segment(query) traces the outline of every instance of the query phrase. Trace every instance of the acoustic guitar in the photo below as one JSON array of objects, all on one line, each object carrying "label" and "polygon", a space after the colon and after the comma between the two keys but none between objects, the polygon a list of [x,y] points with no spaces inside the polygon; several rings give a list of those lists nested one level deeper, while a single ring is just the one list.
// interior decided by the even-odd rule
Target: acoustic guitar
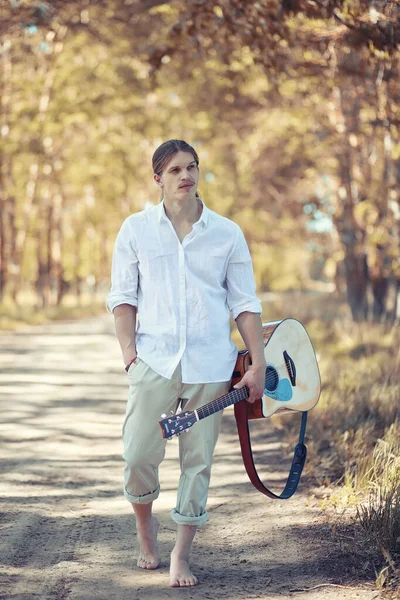
[{"label": "acoustic guitar", "polygon": [[[288,318],[283,320],[263,324],[264,350],[266,362],[265,383],[263,396],[252,404],[247,403],[247,419],[269,417],[275,413],[294,411],[306,412],[315,406],[319,399],[321,383],[316,357],[311,341],[304,327],[298,320]],[[197,422],[229,406],[241,402],[250,396],[248,386],[238,389],[232,389],[226,394],[194,410],[185,410],[165,417],[159,421],[163,437],[168,439],[189,429]],[[232,378],[232,385],[236,384],[251,366],[250,356],[247,351],[240,351],[238,356]]]}]

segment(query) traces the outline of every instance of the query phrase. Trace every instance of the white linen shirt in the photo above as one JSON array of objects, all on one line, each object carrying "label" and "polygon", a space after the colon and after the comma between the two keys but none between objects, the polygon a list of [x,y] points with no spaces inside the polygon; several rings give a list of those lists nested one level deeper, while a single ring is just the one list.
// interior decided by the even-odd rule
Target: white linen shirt
[{"label": "white linen shirt", "polygon": [[243,233],[237,224],[207,208],[204,203],[201,216],[181,243],[161,203],[153,207],[131,215],[124,221],[116,239],[113,256],[111,279],[112,285],[106,302],[108,311],[112,312],[118,305],[127,304],[137,307],[136,347],[138,356],[160,375],[169,379],[181,361],[182,383],[202,383],[230,381],[237,357],[237,349],[230,336],[230,310],[234,320],[243,310],[262,314],[261,304],[255,293],[255,284],[251,257]]}]

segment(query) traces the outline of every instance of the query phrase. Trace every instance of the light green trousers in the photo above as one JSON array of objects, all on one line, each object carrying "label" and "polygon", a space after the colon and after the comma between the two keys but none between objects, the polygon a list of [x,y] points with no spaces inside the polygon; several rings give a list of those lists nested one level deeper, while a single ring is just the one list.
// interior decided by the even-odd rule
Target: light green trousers
[{"label": "light green trousers", "polygon": [[[160,425],[161,414],[176,410],[180,399],[185,399],[182,406],[186,409],[195,409],[226,393],[230,387],[230,381],[204,384],[182,384],[180,364],[176,369],[171,379],[167,379],[154,372],[146,363],[139,359],[129,369],[129,393],[123,431],[125,469],[124,474],[124,495],[131,504],[143,504],[150,503],[158,497],[160,490],[158,475],[158,468],[164,457],[166,441],[162,436]],[[179,436],[179,451],[181,474],[178,487],[176,508],[171,511],[172,519],[178,524],[202,526],[207,520],[206,506],[213,454],[219,433],[222,410],[196,423],[187,434]]]}]

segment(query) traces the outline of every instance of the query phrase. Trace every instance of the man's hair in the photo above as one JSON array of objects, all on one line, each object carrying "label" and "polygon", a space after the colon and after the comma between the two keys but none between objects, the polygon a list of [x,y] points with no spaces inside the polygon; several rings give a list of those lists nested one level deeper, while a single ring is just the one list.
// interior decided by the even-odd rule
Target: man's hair
[{"label": "man's hair", "polygon": [[158,147],[154,153],[152,159],[153,171],[156,175],[161,176],[164,169],[174,155],[180,151],[184,152],[188,152],[192,154],[198,167],[199,164],[199,159],[197,154],[193,147],[183,140],[172,139],[165,142]]}]

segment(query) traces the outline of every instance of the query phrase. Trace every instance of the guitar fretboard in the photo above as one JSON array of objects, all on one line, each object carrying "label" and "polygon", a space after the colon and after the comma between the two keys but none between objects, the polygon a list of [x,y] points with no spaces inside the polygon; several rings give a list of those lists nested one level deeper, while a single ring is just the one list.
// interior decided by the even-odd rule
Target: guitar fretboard
[{"label": "guitar fretboard", "polygon": [[229,406],[236,403],[249,397],[249,389],[246,385],[242,388],[233,390],[230,392],[218,398],[211,401],[197,410],[199,420],[208,417],[216,412],[220,411]]}]

